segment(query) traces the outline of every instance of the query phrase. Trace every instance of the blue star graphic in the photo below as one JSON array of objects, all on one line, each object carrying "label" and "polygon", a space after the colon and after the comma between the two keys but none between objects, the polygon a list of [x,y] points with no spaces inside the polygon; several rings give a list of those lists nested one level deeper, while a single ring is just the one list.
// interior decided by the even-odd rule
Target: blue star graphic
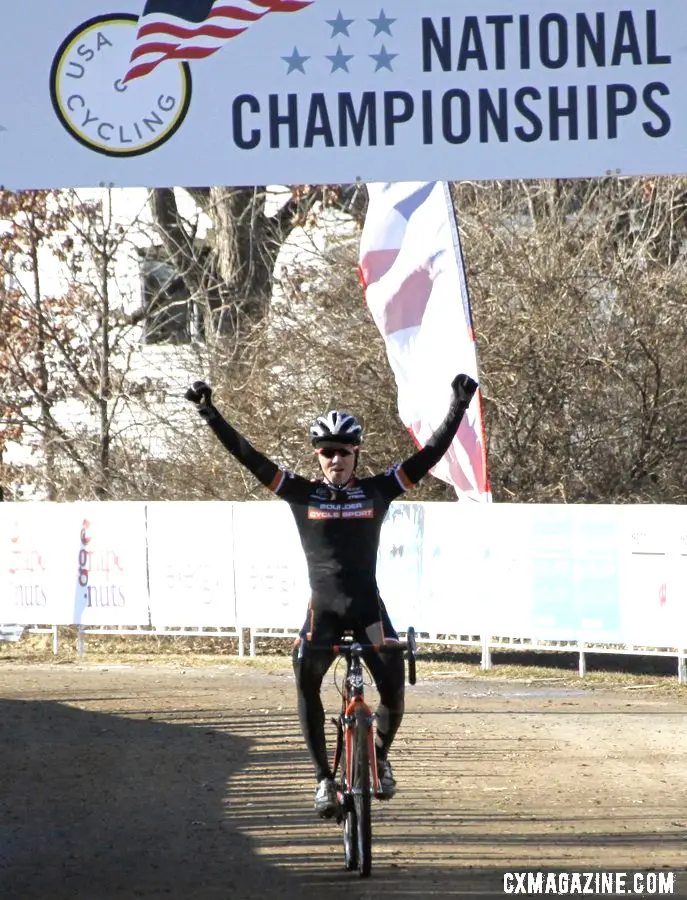
[{"label": "blue star graphic", "polygon": [[332,33],[329,37],[333,38],[339,35],[343,35],[346,37],[350,37],[348,29],[351,24],[356,20],[352,19],[345,19],[340,9],[335,19],[326,21],[332,28]]},{"label": "blue star graphic", "polygon": [[340,69],[348,73],[349,74],[348,63],[353,57],[353,55],[348,55],[344,54],[340,45],[339,44],[336,54],[332,55],[327,55],[326,58],[329,59],[332,64],[331,74]]},{"label": "blue star graphic", "polygon": [[376,64],[375,72],[376,72],[383,68],[393,72],[391,61],[399,54],[387,52],[385,45],[382,45],[380,52],[377,54],[369,54],[370,57],[375,60]]},{"label": "blue star graphic", "polygon": [[376,37],[380,34],[384,33],[392,37],[391,26],[398,19],[386,17],[383,8],[378,17],[373,19],[368,19],[369,22],[375,26],[375,31],[373,37]]},{"label": "blue star graphic", "polygon": [[310,56],[301,56],[295,46],[291,55],[292,56],[287,56],[281,57],[288,65],[287,75],[292,73],[294,71],[298,71],[305,74],[305,70],[304,65],[307,60],[311,58]]}]

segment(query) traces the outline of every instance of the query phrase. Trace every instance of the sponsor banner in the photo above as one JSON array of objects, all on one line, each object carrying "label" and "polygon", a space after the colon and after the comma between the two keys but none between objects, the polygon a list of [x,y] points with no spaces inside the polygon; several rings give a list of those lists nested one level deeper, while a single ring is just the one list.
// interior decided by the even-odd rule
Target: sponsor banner
[{"label": "sponsor banner", "polygon": [[59,538],[65,536],[64,508],[56,504],[22,503],[0,504],[0,609],[0,621],[28,625],[74,624],[72,595],[66,587],[70,582],[75,560],[66,550],[66,543]]},{"label": "sponsor banner", "polygon": [[421,605],[417,628],[430,633],[481,635],[486,625],[485,588],[485,567],[487,546],[485,529],[487,522],[483,514],[489,507],[475,504],[425,503],[425,510],[422,555]]},{"label": "sponsor banner", "polygon": [[382,526],[378,556],[377,579],[380,592],[394,627],[400,631],[405,631],[410,625],[418,630],[421,614],[421,594],[424,533],[425,504],[399,502],[391,504]]},{"label": "sponsor banner", "polygon": [[119,502],[64,504],[62,531],[53,537],[71,563],[73,610],[72,623],[93,626],[128,625],[149,625],[146,547],[145,503]]},{"label": "sponsor banner", "polygon": [[545,505],[537,510],[530,533],[532,570],[532,615],[533,633],[542,638],[555,639],[572,639],[604,642],[621,640],[619,608],[617,517],[600,507],[594,510],[583,506],[559,506]]},{"label": "sponsor banner", "polygon": [[285,502],[259,501],[248,503],[236,504],[234,510],[234,567],[237,617],[242,627],[265,628],[300,628],[305,621],[310,594],[306,564],[297,529],[291,511]]},{"label": "sponsor banner", "polygon": [[489,529],[484,591],[486,595],[485,614],[489,637],[533,636],[534,623],[532,581],[532,565],[530,554],[532,524],[536,507],[527,505],[521,508],[513,504],[495,504],[490,508]]},{"label": "sponsor banner", "polygon": [[[394,502],[382,528],[378,574],[381,592],[395,626],[401,631],[411,624],[421,632],[625,644],[643,647],[687,649],[687,519],[684,506],[617,506],[420,503]],[[94,503],[90,504],[8,503],[0,505],[0,621],[20,625],[85,625],[234,626],[262,628],[299,628],[305,619],[309,595],[306,566],[294,521],[286,504],[271,502],[232,504]]]},{"label": "sponsor banner", "polygon": [[124,185],[316,183],[601,176],[608,173],[665,174],[684,172],[687,112],[682,96],[687,73],[684,39],[687,17],[685,0],[570,0],[554,9],[544,0],[486,0],[463,5],[451,0],[402,0],[371,5],[369,0],[148,0],[72,0],[68,3],[33,0],[7,5],[3,12],[3,51],[0,62],[0,169],[6,188]]},{"label": "sponsor banner", "polygon": [[234,573],[232,503],[213,500],[212,504],[196,502],[152,503],[147,506],[148,557],[151,622],[156,627],[234,627],[236,623]]},{"label": "sponsor banner", "polygon": [[[621,641],[623,636],[620,606],[621,600],[619,530],[619,524],[622,520],[622,511],[619,507],[575,505],[568,507],[572,522],[572,546],[574,593],[574,608],[571,615],[574,622],[578,639],[586,642],[612,643]],[[572,624],[560,621],[559,628],[564,629]]]},{"label": "sponsor banner", "polygon": [[639,646],[687,648],[687,517],[683,506],[633,506],[623,508],[620,526],[623,558],[622,577],[622,625],[625,642]]},{"label": "sponsor banner", "polygon": [[622,634],[620,617],[618,515],[612,507],[591,507],[568,505],[520,505],[498,504],[491,511],[489,521],[488,605],[491,636],[526,636],[544,640],[579,640],[606,642],[622,642]]},{"label": "sponsor banner", "polygon": [[53,504],[49,503],[3,504],[0,519],[0,569],[3,585],[0,595],[0,620],[20,624],[148,625],[145,518],[144,505],[132,503]]}]

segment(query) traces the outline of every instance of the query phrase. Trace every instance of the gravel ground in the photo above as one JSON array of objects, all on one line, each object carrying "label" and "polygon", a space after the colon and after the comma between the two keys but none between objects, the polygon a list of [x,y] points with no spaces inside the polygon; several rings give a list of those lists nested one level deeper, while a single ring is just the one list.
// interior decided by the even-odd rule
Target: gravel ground
[{"label": "gravel ground", "polygon": [[[392,755],[400,790],[393,802],[373,805],[374,856],[371,880],[343,871],[339,827],[316,819],[311,810],[314,783],[295,717],[293,676],[282,660],[253,667],[237,660],[226,665],[116,664],[0,664],[0,896],[5,900],[183,900],[226,900],[236,898],[373,898],[504,897],[504,873],[537,870],[545,872],[650,871],[675,874],[673,896],[687,897],[687,772],[684,758],[686,698],[620,687],[585,689],[535,681],[501,681],[444,673],[408,689],[407,714]],[[338,711],[336,692],[330,684],[324,693],[331,713]]]}]

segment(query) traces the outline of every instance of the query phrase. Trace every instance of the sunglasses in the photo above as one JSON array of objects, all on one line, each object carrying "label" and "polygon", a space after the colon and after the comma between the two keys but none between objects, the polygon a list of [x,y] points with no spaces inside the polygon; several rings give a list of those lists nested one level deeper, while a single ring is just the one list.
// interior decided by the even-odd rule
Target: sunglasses
[{"label": "sunglasses", "polygon": [[321,447],[316,449],[316,453],[323,456],[327,459],[332,459],[336,456],[347,457],[353,454],[354,450],[348,448],[336,447]]}]

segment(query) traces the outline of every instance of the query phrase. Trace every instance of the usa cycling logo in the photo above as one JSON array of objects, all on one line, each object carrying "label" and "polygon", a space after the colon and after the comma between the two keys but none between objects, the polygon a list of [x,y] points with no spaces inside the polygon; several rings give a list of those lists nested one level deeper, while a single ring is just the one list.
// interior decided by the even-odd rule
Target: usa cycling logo
[{"label": "usa cycling logo", "polygon": [[77,26],[62,42],[53,60],[50,77],[51,98],[56,115],[72,137],[93,151],[115,157],[129,157],[148,153],[169,140],[181,126],[189,110],[192,92],[190,62],[203,60],[214,54],[229,40],[238,36],[266,15],[275,12],[295,12],[310,5],[312,0],[201,0],[147,0],[140,17],[129,13],[115,13],[93,17]]}]

